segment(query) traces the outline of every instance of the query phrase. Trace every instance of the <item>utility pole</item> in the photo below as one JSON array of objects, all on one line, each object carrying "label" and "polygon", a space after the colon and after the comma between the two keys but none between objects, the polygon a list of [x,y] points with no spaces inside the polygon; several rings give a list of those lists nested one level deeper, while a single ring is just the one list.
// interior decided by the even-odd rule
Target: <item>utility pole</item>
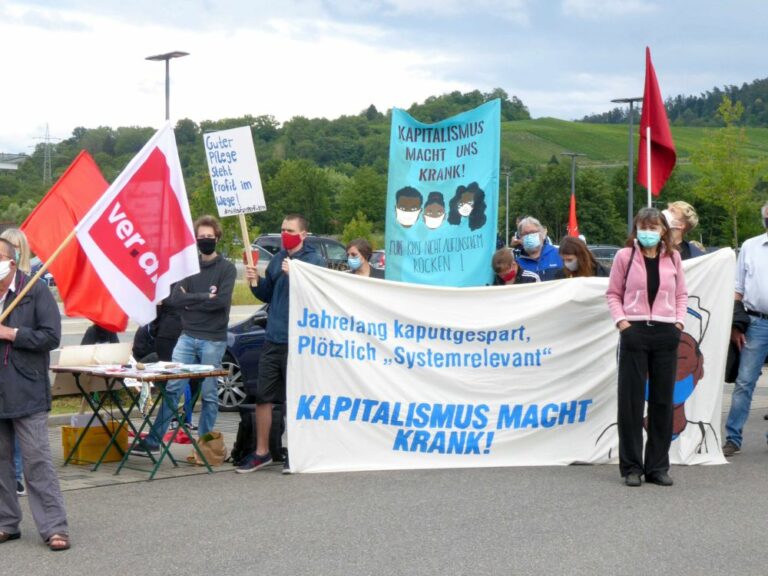
[{"label": "utility pole", "polygon": [[44,137],[35,137],[34,139],[43,141],[43,184],[46,186],[50,185],[52,181],[52,152],[51,150],[52,146],[51,141],[53,140],[60,141],[60,138],[52,138],[50,135],[48,122],[46,124]]},{"label": "utility pole", "polygon": [[634,218],[634,202],[633,198],[634,170],[634,152],[633,117],[634,116],[633,105],[636,102],[640,102],[644,99],[641,97],[632,97],[628,98],[622,98],[611,100],[614,103],[629,103],[629,139],[628,172],[628,198],[627,225],[628,235],[632,230],[632,225]]},{"label": "utility pole", "polygon": [[504,171],[506,183],[506,197],[505,220],[506,224],[505,239],[505,246],[509,247],[509,181],[510,173],[508,168],[505,168]]}]

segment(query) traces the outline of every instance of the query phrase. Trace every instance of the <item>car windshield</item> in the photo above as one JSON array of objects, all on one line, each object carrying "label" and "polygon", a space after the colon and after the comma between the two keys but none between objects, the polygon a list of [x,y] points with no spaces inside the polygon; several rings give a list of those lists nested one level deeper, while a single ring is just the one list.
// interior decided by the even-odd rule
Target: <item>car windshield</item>
[{"label": "car windshield", "polygon": [[327,257],[331,260],[346,260],[347,256],[346,251],[343,245],[334,243],[326,243]]}]

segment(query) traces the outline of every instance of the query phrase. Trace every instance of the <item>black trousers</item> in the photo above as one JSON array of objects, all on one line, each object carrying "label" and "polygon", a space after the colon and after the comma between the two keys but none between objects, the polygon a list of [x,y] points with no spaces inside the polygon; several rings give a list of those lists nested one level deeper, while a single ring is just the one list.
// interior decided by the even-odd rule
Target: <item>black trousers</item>
[{"label": "black trousers", "polygon": [[[620,470],[622,477],[631,473],[650,474],[669,471],[669,448],[671,443],[673,424],[673,393],[676,376],[677,352],[681,333],[673,324],[661,323],[632,322],[630,327],[624,330],[620,336],[618,382],[618,423]],[[646,382],[648,386],[647,439],[643,460],[643,440],[644,410],[646,399]]]}]

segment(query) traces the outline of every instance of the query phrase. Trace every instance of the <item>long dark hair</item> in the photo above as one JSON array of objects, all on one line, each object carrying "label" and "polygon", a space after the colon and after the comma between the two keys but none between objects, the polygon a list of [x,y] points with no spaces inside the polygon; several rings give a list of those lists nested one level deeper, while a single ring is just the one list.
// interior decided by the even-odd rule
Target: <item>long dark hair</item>
[{"label": "long dark hair", "polygon": [[665,249],[668,256],[671,258],[674,248],[671,241],[670,231],[670,227],[662,212],[655,208],[651,207],[647,207],[639,210],[634,219],[632,231],[625,244],[626,247],[632,247],[637,239],[637,230],[640,225],[661,225],[662,229],[661,238],[661,243]]},{"label": "long dark hair", "polygon": [[468,218],[468,221],[470,230],[475,230],[485,225],[487,217],[485,213],[487,206],[485,202],[485,195],[484,191],[480,189],[477,182],[473,182],[466,187],[462,185],[458,186],[456,191],[449,203],[449,211],[448,220],[449,224],[456,225],[460,224],[462,218],[458,211],[458,204],[462,194],[469,192],[474,194],[473,209]]},{"label": "long dark hair", "polygon": [[571,255],[576,256],[578,267],[576,271],[572,272],[565,267],[563,271],[566,277],[589,277],[594,276],[598,267],[598,263],[583,241],[576,237],[566,236],[560,241],[559,248],[559,253],[561,256],[566,255]]}]

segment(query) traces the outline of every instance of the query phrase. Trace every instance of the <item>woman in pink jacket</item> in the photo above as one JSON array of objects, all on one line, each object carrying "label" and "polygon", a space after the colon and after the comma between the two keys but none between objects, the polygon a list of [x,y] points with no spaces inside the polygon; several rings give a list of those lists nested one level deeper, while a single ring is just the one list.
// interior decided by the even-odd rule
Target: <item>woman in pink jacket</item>
[{"label": "woman in pink jacket", "polygon": [[[673,391],[676,375],[677,351],[687,307],[687,292],[679,253],[672,248],[669,226],[660,211],[654,208],[642,208],[635,218],[632,232],[625,247],[616,253],[606,295],[613,320],[620,333],[618,380],[618,421],[620,472],[628,486],[641,486],[641,475],[645,474],[645,481],[670,487],[674,483],[669,475],[669,448],[671,443],[673,418]],[[647,384],[647,441],[643,460],[643,418]]]}]

